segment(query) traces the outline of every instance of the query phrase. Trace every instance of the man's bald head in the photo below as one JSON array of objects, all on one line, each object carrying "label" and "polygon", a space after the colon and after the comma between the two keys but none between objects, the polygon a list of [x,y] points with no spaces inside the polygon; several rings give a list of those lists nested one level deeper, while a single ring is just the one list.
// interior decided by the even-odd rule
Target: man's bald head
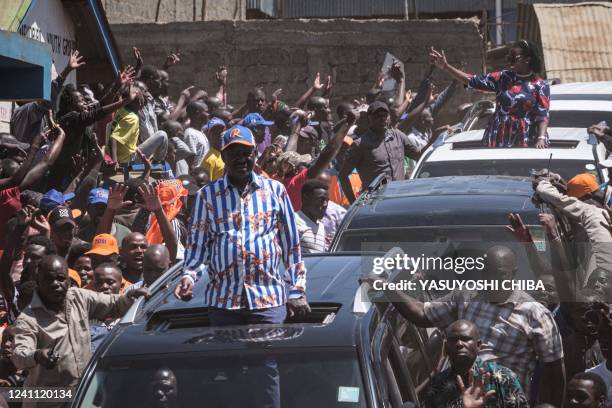
[{"label": "man's bald head", "polygon": [[147,286],[151,284],[167,270],[170,265],[170,255],[166,245],[155,244],[157,245],[152,245],[145,251],[144,258],[143,275],[144,281]]},{"label": "man's bald head", "polygon": [[515,253],[508,247],[501,245],[497,245],[488,249],[485,255],[486,259],[485,264],[487,273],[490,279],[493,278],[501,280],[510,279],[515,275],[517,268],[517,262]]},{"label": "man's bald head", "polygon": [[43,257],[39,265],[38,271],[37,282],[38,292],[42,300],[48,308],[59,310],[63,305],[70,283],[68,272],[68,266],[64,258],[56,255],[48,255]]},{"label": "man's bald head", "polygon": [[151,380],[149,398],[151,403],[147,406],[169,408],[177,406],[177,380],[175,374],[168,368],[161,368],[156,371]]}]

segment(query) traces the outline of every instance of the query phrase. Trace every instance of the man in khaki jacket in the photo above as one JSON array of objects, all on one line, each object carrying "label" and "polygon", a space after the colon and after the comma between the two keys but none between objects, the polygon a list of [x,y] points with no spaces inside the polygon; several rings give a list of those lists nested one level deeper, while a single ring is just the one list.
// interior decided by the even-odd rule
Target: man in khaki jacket
[{"label": "man in khaki jacket", "polygon": [[[17,368],[29,370],[24,387],[76,387],[91,356],[89,324],[90,319],[104,320],[109,317],[121,317],[138,297],[149,295],[146,288],[133,290],[127,295],[109,295],[79,288],[71,288],[66,261],[58,256],[50,255],[43,258],[39,266],[37,281],[37,289],[30,304],[19,316],[14,324],[15,340],[12,359]],[[24,403],[23,407],[36,406],[34,402]],[[44,407],[50,407],[49,403],[44,403]]]},{"label": "man in khaki jacket", "polygon": [[539,177],[534,180],[535,191],[541,200],[551,205],[568,218],[572,225],[573,238],[572,243],[581,263],[578,270],[579,274],[578,279],[579,286],[585,286],[590,276],[595,270],[602,270],[612,276],[612,238],[608,213],[604,208],[588,203],[591,196],[599,187],[594,176],[590,174],[579,174],[567,182],[567,194],[562,193],[553,185],[560,182],[560,176],[551,172],[549,177]]}]

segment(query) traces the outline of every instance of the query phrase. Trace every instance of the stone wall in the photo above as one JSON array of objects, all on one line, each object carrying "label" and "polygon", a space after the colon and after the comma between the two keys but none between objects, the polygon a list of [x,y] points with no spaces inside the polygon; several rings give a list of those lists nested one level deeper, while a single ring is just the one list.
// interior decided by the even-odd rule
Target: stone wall
[{"label": "stone wall", "polygon": [[[194,84],[212,92],[215,86],[214,73],[216,66],[224,64],[229,67],[228,99],[235,107],[244,102],[248,90],[257,85],[262,85],[268,95],[279,87],[283,89],[281,99],[294,102],[308,87],[318,71],[323,76],[332,75],[334,83],[333,101],[350,100],[365,94],[375,82],[386,52],[390,52],[405,63],[407,86],[415,90],[428,67],[428,50],[430,46],[445,49],[449,63],[463,63],[470,71],[481,71],[483,53],[476,20],[421,20],[417,21],[373,20],[364,21],[352,20],[259,20],[255,21],[221,21],[157,24],[135,24],[113,25],[112,29],[125,63],[133,61],[130,48],[134,45],[141,49],[146,64],[161,64],[169,50],[180,51],[182,60],[180,64],[171,68],[171,94],[175,95],[189,85]],[[477,96],[460,89],[449,105],[455,106]],[[434,77],[438,90],[450,83],[449,76],[436,72]]]},{"label": "stone wall", "polygon": [[197,21],[238,20],[246,20],[246,0],[102,0],[108,21],[112,24],[145,23],[163,23]]}]

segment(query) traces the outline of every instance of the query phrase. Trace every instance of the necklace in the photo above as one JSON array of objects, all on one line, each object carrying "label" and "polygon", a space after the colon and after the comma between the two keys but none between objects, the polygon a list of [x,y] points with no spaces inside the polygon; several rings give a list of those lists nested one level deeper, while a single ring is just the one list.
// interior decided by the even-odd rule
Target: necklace
[{"label": "necklace", "polygon": [[523,74],[525,75],[519,74],[515,72],[515,75],[520,78],[526,78],[530,77],[534,75],[534,73],[535,72],[531,71],[527,74]]}]

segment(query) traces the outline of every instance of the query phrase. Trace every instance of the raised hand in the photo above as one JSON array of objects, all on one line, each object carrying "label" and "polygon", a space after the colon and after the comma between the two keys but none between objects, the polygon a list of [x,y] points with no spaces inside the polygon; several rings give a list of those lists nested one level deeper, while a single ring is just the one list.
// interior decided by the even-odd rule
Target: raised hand
[{"label": "raised hand", "polygon": [[272,99],[274,100],[278,100],[279,95],[282,93],[282,88],[278,88],[280,89],[276,89],[272,94]]},{"label": "raised hand", "polygon": [[319,71],[318,73],[317,71],[313,84],[313,88],[316,90],[320,90],[323,86],[321,82],[320,75]]},{"label": "raised hand", "polygon": [[474,376],[474,369],[470,369],[469,376],[469,383],[467,388],[466,388],[460,375],[457,376],[457,381],[460,392],[462,396],[462,408],[480,408],[484,407],[489,399],[495,396],[496,391],[492,390],[485,392],[486,387],[489,385],[491,375],[487,371],[486,375],[481,367],[479,371],[478,379],[475,383]]},{"label": "raised hand", "polygon": [[162,208],[160,199],[157,193],[157,189],[150,184],[146,183],[141,185],[138,189],[138,191],[141,196],[143,200],[143,208],[151,212],[154,212]]},{"label": "raised hand", "polygon": [[191,91],[194,87],[194,85],[192,85],[187,88],[181,91],[180,96],[186,98],[186,99],[190,99],[191,97]]},{"label": "raised hand", "polygon": [[124,198],[129,189],[127,185],[122,184],[118,184],[115,188],[109,188],[109,193],[107,205],[107,208],[111,210],[118,210],[128,206],[133,203],[130,201],[124,201]]},{"label": "raised hand", "polygon": [[135,79],[136,75],[136,70],[130,65],[128,65],[120,72],[119,77],[119,81],[120,85],[128,84],[132,84]]},{"label": "raised hand", "polygon": [[169,68],[171,66],[178,64],[180,61],[180,54],[179,52],[175,53],[171,52],[166,58],[166,60],[164,66],[165,68]]},{"label": "raised hand", "polygon": [[223,65],[218,67],[215,73],[215,77],[217,81],[218,85],[226,86],[227,80],[228,70],[226,66]]},{"label": "raised hand", "polygon": [[519,242],[527,243],[534,242],[530,232],[529,228],[523,223],[522,219],[518,213],[510,213],[509,218],[510,226],[507,226],[508,230],[512,233]]},{"label": "raised hand", "polygon": [[434,49],[432,45],[429,55],[430,59],[430,63],[438,68],[443,70],[444,69],[448,66],[448,63],[445,54],[443,50],[439,51]]},{"label": "raised hand", "polygon": [[397,81],[400,81],[404,76],[403,72],[402,72],[400,63],[396,60],[394,60],[391,66],[388,71],[388,75],[392,78]]},{"label": "raised hand", "polygon": [[134,57],[136,61],[136,66],[142,66],[143,64],[143,59],[140,51],[136,46],[132,47]]},{"label": "raised hand", "polygon": [[33,213],[35,209],[32,205],[28,205],[17,212],[17,224],[22,226],[27,225],[28,225],[32,222],[33,218]]},{"label": "raised hand", "polygon": [[80,55],[78,50],[72,50],[70,56],[68,66],[70,70],[74,70],[77,69],[82,66],[86,64],[83,60],[83,57]]},{"label": "raised hand", "polygon": [[50,225],[45,216],[39,213],[39,214],[35,215],[31,220],[30,225],[35,229],[42,235],[44,235],[49,236],[51,228]]}]

